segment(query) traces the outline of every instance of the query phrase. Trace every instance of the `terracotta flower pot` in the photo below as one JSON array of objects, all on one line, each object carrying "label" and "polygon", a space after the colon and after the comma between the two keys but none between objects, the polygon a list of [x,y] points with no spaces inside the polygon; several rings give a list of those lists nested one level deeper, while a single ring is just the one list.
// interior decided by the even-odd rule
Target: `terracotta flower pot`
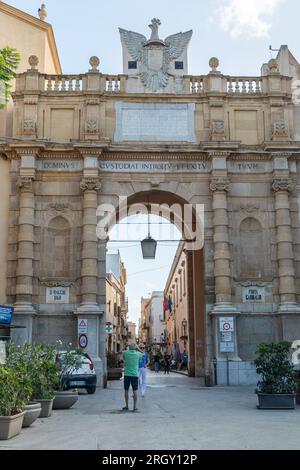
[{"label": "terracotta flower pot", "polygon": [[6,417],[0,416],[0,440],[7,440],[12,438],[20,434],[22,427],[25,412],[21,413],[13,416],[10,416]]},{"label": "terracotta flower pot", "polygon": [[71,391],[59,391],[55,392],[55,396],[54,400],[53,407],[54,410],[63,409],[68,409],[72,407],[78,400],[78,393],[77,391],[73,391],[69,390]]},{"label": "terracotta flower pot", "polygon": [[41,404],[36,402],[31,402],[25,406],[25,414],[22,427],[25,428],[30,426],[37,420],[41,413],[42,407],[41,409]]},{"label": "terracotta flower pot", "polygon": [[37,399],[36,402],[40,403],[41,407],[41,412],[39,418],[47,418],[51,416],[53,407],[54,398],[50,400],[43,400]]}]

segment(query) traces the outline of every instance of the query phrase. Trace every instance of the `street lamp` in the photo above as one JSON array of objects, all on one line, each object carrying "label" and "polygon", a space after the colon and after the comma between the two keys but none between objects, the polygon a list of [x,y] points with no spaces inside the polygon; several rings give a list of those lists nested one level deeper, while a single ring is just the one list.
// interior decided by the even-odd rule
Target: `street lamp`
[{"label": "street lamp", "polygon": [[148,237],[141,242],[142,253],[143,255],[143,259],[147,259],[147,260],[151,259],[155,259],[156,255],[157,243],[157,241],[152,238],[150,234],[150,215],[148,210]]}]

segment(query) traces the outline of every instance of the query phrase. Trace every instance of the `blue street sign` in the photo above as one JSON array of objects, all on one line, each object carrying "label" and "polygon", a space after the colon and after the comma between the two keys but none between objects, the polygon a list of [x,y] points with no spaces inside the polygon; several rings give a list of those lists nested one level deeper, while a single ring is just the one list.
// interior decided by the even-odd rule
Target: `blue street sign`
[{"label": "blue street sign", "polygon": [[12,316],[14,312],[14,307],[0,306],[0,324],[9,325],[10,325],[12,320]]}]

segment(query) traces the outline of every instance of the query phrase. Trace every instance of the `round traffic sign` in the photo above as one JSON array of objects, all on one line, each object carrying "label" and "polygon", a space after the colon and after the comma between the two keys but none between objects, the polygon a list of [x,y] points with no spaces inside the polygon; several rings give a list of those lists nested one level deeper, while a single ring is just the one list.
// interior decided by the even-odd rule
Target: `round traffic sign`
[{"label": "round traffic sign", "polygon": [[224,323],[223,326],[223,330],[226,331],[230,331],[231,330],[231,326],[230,323]]},{"label": "round traffic sign", "polygon": [[82,349],[86,349],[88,344],[88,338],[86,334],[82,334],[79,336],[79,340],[78,340],[80,348]]}]

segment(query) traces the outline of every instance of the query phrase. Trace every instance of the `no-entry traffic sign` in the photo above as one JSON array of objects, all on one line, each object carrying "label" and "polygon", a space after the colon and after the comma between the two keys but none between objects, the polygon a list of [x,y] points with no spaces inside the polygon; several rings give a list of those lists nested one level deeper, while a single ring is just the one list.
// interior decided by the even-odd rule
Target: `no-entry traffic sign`
[{"label": "no-entry traffic sign", "polygon": [[234,332],[234,318],[232,317],[223,317],[225,318],[220,318],[220,331],[221,333],[228,332]]},{"label": "no-entry traffic sign", "polygon": [[78,339],[79,345],[81,349],[86,349],[88,344],[88,338],[86,334],[81,334]]}]

